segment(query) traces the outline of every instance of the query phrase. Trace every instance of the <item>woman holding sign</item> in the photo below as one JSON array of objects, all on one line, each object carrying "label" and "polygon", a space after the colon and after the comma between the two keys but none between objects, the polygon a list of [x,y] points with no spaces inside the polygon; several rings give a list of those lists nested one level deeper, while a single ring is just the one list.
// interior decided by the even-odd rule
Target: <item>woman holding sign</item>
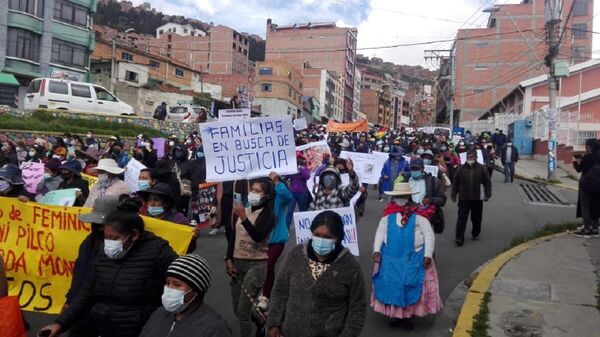
[{"label": "woman holding sign", "polygon": [[[262,178],[251,182],[250,188],[247,199],[250,207],[246,208],[241,203],[241,196],[233,203],[233,212],[238,219],[231,234],[228,238],[228,243],[226,259],[226,272],[232,277],[231,290],[234,311],[239,320],[240,325],[241,337],[248,337],[252,335],[252,315],[257,313],[252,310],[256,302],[267,275],[268,245],[268,237],[274,226],[276,220],[273,210],[273,185],[270,179]],[[263,327],[264,321],[256,325],[259,330]]]},{"label": "woman holding sign", "polygon": [[413,191],[409,183],[395,183],[393,191],[385,191],[394,199],[384,210],[384,216],[380,221],[375,235],[374,252],[375,271],[373,277],[373,291],[371,297],[371,306],[376,311],[400,322],[405,329],[410,330],[414,329],[414,316],[420,317],[439,312],[442,306],[439,290],[437,274],[433,260],[433,254],[435,242],[434,233],[425,213],[422,209],[414,206],[407,205],[410,198],[418,192]]},{"label": "woman holding sign", "polygon": [[323,336],[327,337],[340,336],[350,337],[359,336],[365,320],[367,307],[365,283],[358,261],[342,244],[344,236],[344,227],[342,219],[339,214],[328,210],[320,213],[314,218],[311,224],[312,239],[301,244],[289,251],[278,273],[270,301],[268,317],[269,337],[282,337]]}]

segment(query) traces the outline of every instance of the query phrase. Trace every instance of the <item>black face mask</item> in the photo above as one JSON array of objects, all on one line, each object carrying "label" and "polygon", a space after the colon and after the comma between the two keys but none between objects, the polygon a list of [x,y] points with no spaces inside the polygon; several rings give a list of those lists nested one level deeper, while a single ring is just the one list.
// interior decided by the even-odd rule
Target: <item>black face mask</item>
[{"label": "black face mask", "polygon": [[134,160],[135,159],[139,161],[142,160],[144,156],[142,155],[144,154],[138,153],[137,152],[134,156]]},{"label": "black face mask", "polygon": [[72,176],[72,174],[70,173],[61,173],[60,176],[64,181],[68,181]]}]

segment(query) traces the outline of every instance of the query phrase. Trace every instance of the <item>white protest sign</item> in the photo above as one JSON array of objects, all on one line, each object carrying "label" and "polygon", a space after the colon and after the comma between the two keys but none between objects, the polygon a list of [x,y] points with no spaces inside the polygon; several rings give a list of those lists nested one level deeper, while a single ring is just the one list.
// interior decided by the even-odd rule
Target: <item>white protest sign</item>
[{"label": "white protest sign", "polygon": [[39,201],[41,204],[57,206],[64,206],[68,207],[73,206],[76,199],[76,192],[80,190],[76,188],[70,189],[64,189],[51,191],[45,194]]},{"label": "white protest sign", "polygon": [[294,129],[297,131],[303,130],[308,128],[307,122],[305,118],[298,118],[294,120]]},{"label": "white protest sign", "polygon": [[235,121],[231,120],[204,123],[200,125],[200,129],[206,161],[206,182],[220,182],[265,177],[274,171],[280,175],[289,175],[297,173],[297,166],[291,116],[250,118]]},{"label": "white protest sign", "polygon": [[424,172],[431,174],[434,177],[438,177],[439,167],[440,166],[434,165],[424,165]]},{"label": "white protest sign", "polygon": [[136,192],[139,190],[138,183],[140,171],[146,168],[143,164],[136,160],[137,159],[132,158],[128,163],[126,167],[126,170],[124,174],[124,181],[132,192]]},{"label": "white protest sign", "polygon": [[218,117],[219,121],[230,119],[236,119],[251,118],[251,109],[247,108],[243,108],[239,109],[222,109],[218,110]]},{"label": "white protest sign", "polygon": [[[357,234],[356,219],[353,207],[344,207],[346,208],[330,209],[341,216],[344,226],[344,231],[345,235],[342,244],[344,247],[348,248],[353,255],[358,256],[359,252]],[[293,214],[297,243],[300,244],[312,238],[312,234],[310,230],[311,224],[314,218],[323,211],[309,211],[307,212],[296,212]]]},{"label": "white protest sign", "polygon": [[363,192],[358,191],[351,199],[349,203],[350,205],[350,207],[355,207],[357,203],[359,198],[361,197],[362,193]]},{"label": "white protest sign", "polygon": [[26,162],[28,163],[22,163],[20,167],[22,171],[22,178],[25,182],[25,189],[31,193],[36,194],[36,190],[37,186],[43,179],[44,169],[44,163]]},{"label": "white protest sign", "polygon": [[[481,164],[485,164],[483,157],[482,151],[479,149],[475,151],[477,151],[477,162]],[[459,154],[461,164],[465,164],[466,162],[466,152],[464,152]]]},{"label": "white protest sign", "polygon": [[353,160],[352,161],[354,165],[354,169],[362,183],[371,184],[378,184],[381,174],[382,169],[389,156],[388,154],[380,152],[364,153],[341,151],[340,158]]},{"label": "white protest sign", "polygon": [[452,136],[452,138],[451,142],[455,145],[457,145],[460,140],[463,139],[461,135],[456,134]]}]

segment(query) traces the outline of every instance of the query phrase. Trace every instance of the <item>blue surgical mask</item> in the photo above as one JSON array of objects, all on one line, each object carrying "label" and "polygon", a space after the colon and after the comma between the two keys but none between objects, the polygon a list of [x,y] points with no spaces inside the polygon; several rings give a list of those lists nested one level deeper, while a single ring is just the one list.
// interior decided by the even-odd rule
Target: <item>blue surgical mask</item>
[{"label": "blue surgical mask", "polygon": [[50,173],[44,173],[43,175],[43,179],[47,180],[52,178],[54,176]]},{"label": "blue surgical mask", "polygon": [[411,171],[411,178],[415,180],[418,180],[422,178],[423,174],[423,172],[419,171]]},{"label": "blue surgical mask", "polygon": [[432,164],[432,160],[430,159],[423,159],[424,166],[425,165],[430,165]]},{"label": "blue surgical mask", "polygon": [[332,239],[329,239],[313,236],[311,245],[316,254],[320,256],[326,256],[330,254],[335,248],[336,241]]},{"label": "blue surgical mask", "polygon": [[139,180],[138,183],[138,189],[142,191],[147,190],[149,187],[150,189],[150,181],[146,180]]},{"label": "blue surgical mask", "polygon": [[204,158],[205,155],[204,152],[198,151],[196,153],[196,158],[199,159]]},{"label": "blue surgical mask", "polygon": [[147,211],[150,216],[156,216],[161,214],[164,213],[164,208],[160,206],[152,207],[154,206],[149,206]]}]

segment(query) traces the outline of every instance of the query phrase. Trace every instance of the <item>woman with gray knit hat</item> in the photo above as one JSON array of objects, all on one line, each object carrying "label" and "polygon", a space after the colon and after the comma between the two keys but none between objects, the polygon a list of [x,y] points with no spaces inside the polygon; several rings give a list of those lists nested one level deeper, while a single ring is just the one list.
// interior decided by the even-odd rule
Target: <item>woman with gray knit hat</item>
[{"label": "woman with gray knit hat", "polygon": [[210,285],[211,278],[209,266],[205,259],[195,254],[187,254],[176,259],[168,268],[165,287],[162,297],[162,306],[153,313],[141,332],[140,337],[227,337],[232,335],[230,328],[224,319],[203,301],[205,295]]}]

